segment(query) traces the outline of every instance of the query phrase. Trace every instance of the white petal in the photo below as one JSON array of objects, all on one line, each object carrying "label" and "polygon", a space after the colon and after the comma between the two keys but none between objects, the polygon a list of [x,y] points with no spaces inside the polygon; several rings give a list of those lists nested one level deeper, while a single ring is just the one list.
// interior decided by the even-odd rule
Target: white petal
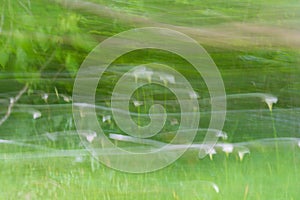
[{"label": "white petal", "polygon": [[212,183],[212,185],[214,189],[216,192],[217,193],[219,193],[219,187],[214,183]]},{"label": "white petal", "polygon": [[244,150],[240,150],[238,153],[240,160],[242,161],[245,154],[250,154],[250,153],[249,149],[242,149]]},{"label": "white petal", "polygon": [[173,75],[167,74],[160,74],[159,76],[161,81],[165,82],[163,83],[165,84],[170,83],[175,84],[175,77]]},{"label": "white petal", "polygon": [[222,144],[222,151],[226,153],[232,153],[234,148],[235,147],[231,144]]},{"label": "white petal", "polygon": [[35,111],[33,114],[33,119],[36,119],[41,117],[41,113],[39,111]]},{"label": "white petal", "polygon": [[145,67],[140,67],[136,69],[133,72],[133,76],[135,77],[135,81],[137,81],[138,78],[147,78],[150,83],[151,81],[151,76],[153,75],[153,71],[148,69]]},{"label": "white petal", "polygon": [[222,131],[218,131],[216,135],[216,137],[223,138],[221,139],[226,140],[228,138],[227,133]]},{"label": "white petal", "polygon": [[175,118],[171,119],[171,123],[170,121],[171,125],[175,125],[179,124],[178,120]]},{"label": "white petal", "polygon": [[200,97],[199,96],[195,91],[190,91],[189,93],[189,97],[192,99],[196,99]]},{"label": "white petal", "polygon": [[64,98],[62,99],[66,102],[70,102],[72,100],[71,97],[69,97],[65,95],[61,94],[60,96]]},{"label": "white petal", "polygon": [[91,143],[97,136],[97,135],[94,131],[93,133],[87,134],[86,137],[87,141]]},{"label": "white petal", "polygon": [[211,161],[213,157],[212,157],[215,153],[216,155],[216,152],[214,148],[213,148],[209,150],[208,149],[208,153],[209,155]]},{"label": "white petal", "polygon": [[109,115],[105,116],[103,116],[102,121],[103,122],[110,121],[111,120],[111,116]]},{"label": "white petal", "polygon": [[135,107],[137,107],[143,105],[143,102],[142,101],[138,101],[134,100],[133,103]]},{"label": "white petal", "polygon": [[266,96],[265,101],[268,106],[270,111],[272,111],[272,105],[276,103],[277,103],[278,99],[277,97],[269,96],[271,97],[267,97]]},{"label": "white petal", "polygon": [[47,93],[44,93],[41,98],[45,101],[47,101],[47,100],[49,96]]},{"label": "white petal", "polygon": [[10,100],[10,104],[13,104],[15,100],[15,99],[11,97]]}]

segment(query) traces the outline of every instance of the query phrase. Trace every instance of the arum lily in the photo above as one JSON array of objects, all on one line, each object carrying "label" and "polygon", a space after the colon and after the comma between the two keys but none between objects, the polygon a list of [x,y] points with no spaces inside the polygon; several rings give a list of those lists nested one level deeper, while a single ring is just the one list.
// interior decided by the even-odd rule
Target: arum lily
[{"label": "arum lily", "polygon": [[209,152],[207,152],[210,158],[210,160],[213,160],[213,155],[216,154],[216,150],[213,148],[212,148],[207,151]]},{"label": "arum lily", "polygon": [[198,99],[199,97],[199,95],[194,91],[190,91],[189,93],[189,97],[192,99]]},{"label": "arum lily", "polygon": [[87,141],[90,143],[97,137],[97,134],[94,132],[90,133],[89,133],[85,135]]},{"label": "arum lily", "polygon": [[138,101],[134,100],[133,103],[135,107],[138,107],[144,104],[143,103],[142,101]]},{"label": "arum lily", "polygon": [[171,125],[173,126],[179,124],[178,120],[175,118],[174,118],[170,120]]},{"label": "arum lily", "polygon": [[33,114],[33,119],[36,119],[41,117],[41,112],[39,111],[34,111]]},{"label": "arum lily", "polygon": [[111,116],[109,115],[104,116],[102,118],[102,122],[106,122],[106,121],[110,122],[111,120]]},{"label": "arum lily", "polygon": [[266,97],[264,101],[265,101],[268,106],[270,111],[272,111],[272,108],[273,104],[276,104],[278,100],[278,98],[277,97],[269,96],[270,97]]},{"label": "arum lily", "polygon": [[72,99],[72,98],[62,94],[59,95],[64,98],[62,99],[66,102],[70,102]]},{"label": "arum lily", "polygon": [[224,143],[226,144],[221,144],[222,151],[226,153],[226,157],[227,156],[230,154],[228,153],[232,153],[234,148],[235,147],[231,144]]},{"label": "arum lily", "polygon": [[159,76],[160,80],[163,81],[164,85],[167,85],[169,83],[175,84],[175,77],[172,75],[164,73],[161,73]]},{"label": "arum lily", "polygon": [[153,71],[148,69],[145,67],[140,67],[138,68],[133,71],[133,75],[135,78],[135,82],[137,82],[138,78],[147,78],[148,82],[151,83],[151,78],[153,74]]},{"label": "arum lily", "polygon": [[45,93],[40,97],[46,102],[46,104],[49,96],[47,93],[46,93]]},{"label": "arum lily", "polygon": [[250,150],[246,147],[242,146],[238,146],[240,147],[237,147],[238,151],[238,155],[241,162],[242,161],[245,155],[246,154],[250,154]]}]

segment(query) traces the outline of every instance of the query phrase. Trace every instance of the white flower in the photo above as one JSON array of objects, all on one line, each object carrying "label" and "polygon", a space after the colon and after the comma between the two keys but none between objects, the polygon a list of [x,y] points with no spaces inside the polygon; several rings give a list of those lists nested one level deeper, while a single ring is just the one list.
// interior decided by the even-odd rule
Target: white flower
[{"label": "white flower", "polygon": [[195,91],[190,91],[189,93],[189,97],[192,99],[196,99],[200,97],[199,96]]},{"label": "white flower", "polygon": [[40,97],[46,102],[46,104],[49,96],[47,93],[46,93],[45,93]]},{"label": "white flower", "polygon": [[161,73],[159,76],[160,80],[163,81],[164,85],[167,85],[169,83],[175,84],[175,77],[174,76],[169,74]]},{"label": "white flower", "polygon": [[219,193],[219,187],[214,183],[212,183],[212,186],[216,192],[217,193]]},{"label": "white flower", "polygon": [[271,94],[259,93],[245,93],[243,94],[236,94],[226,95],[227,100],[228,99],[231,98],[242,98],[242,97],[246,98],[253,97],[257,97],[261,99],[268,105],[270,111],[272,111],[272,107],[275,102],[276,104],[278,100],[279,99]]},{"label": "white flower", "polygon": [[87,134],[86,137],[87,141],[91,143],[97,136],[98,135],[94,132]]},{"label": "white flower", "polygon": [[134,100],[133,103],[135,107],[137,107],[143,105],[143,102],[142,101],[138,101]]},{"label": "white flower", "polygon": [[175,118],[174,118],[170,120],[170,122],[172,126],[175,125],[179,124],[178,120]]},{"label": "white flower", "polygon": [[41,112],[37,111],[34,111],[33,114],[33,119],[36,119],[41,117]]},{"label": "white flower", "polygon": [[266,97],[264,101],[265,101],[268,106],[270,111],[272,111],[272,107],[274,103],[277,103],[278,99],[279,98],[272,96],[268,96],[270,97]]},{"label": "white flower", "polygon": [[64,98],[62,99],[66,102],[70,102],[72,100],[71,97],[66,96],[66,95],[61,94],[59,95]]},{"label": "white flower", "polygon": [[12,96],[10,99],[10,104],[13,104],[15,100]]},{"label": "white flower", "polygon": [[106,122],[106,121],[110,122],[111,120],[111,116],[109,115],[105,115],[107,116],[103,116],[102,121],[102,122]]},{"label": "white flower", "polygon": [[151,83],[151,76],[153,75],[153,71],[148,69],[147,68],[143,66],[144,67],[140,67],[136,69],[133,71],[133,75],[135,78],[135,82],[137,82],[138,78],[147,78],[148,82]]},{"label": "white flower", "polygon": [[208,155],[209,153],[210,160],[213,160],[213,155],[217,153],[216,152],[214,148],[210,148],[212,149],[207,150]]},{"label": "white flower", "polygon": [[221,138],[224,140],[226,140],[228,137],[226,132],[221,131],[217,131],[216,136],[216,137]]},{"label": "white flower", "polygon": [[226,153],[227,157],[228,155],[228,154],[233,152],[234,146],[231,144],[230,144],[225,143],[221,145],[222,149],[222,151]]},{"label": "white flower", "polygon": [[245,154],[250,154],[250,150],[246,148],[239,150],[238,153],[240,160],[241,161],[242,161]]}]

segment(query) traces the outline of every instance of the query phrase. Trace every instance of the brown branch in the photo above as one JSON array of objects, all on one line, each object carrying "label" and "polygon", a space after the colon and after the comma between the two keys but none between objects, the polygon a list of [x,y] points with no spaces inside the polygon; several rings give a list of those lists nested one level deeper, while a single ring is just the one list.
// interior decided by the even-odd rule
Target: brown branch
[{"label": "brown branch", "polygon": [[20,90],[18,94],[17,95],[17,96],[10,98],[10,103],[7,110],[6,114],[4,115],[0,121],[0,126],[8,119],[11,114],[12,110],[12,109],[15,104],[20,98],[27,90],[28,88],[28,84],[27,84],[22,88],[24,89]]}]

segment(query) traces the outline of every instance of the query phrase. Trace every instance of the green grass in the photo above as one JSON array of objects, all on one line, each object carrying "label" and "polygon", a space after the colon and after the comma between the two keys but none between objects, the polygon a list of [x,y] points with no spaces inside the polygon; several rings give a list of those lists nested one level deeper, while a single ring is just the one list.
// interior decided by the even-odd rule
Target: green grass
[{"label": "green grass", "polygon": [[[262,110],[245,110],[229,111],[224,129],[228,134],[228,142],[238,142],[251,150],[241,161],[236,150],[228,156],[219,149],[211,161],[208,156],[203,159],[197,158],[198,150],[190,150],[181,158],[166,168],[155,172],[143,174],[130,174],[113,170],[95,161],[91,156],[80,144],[80,140],[72,124],[66,127],[67,119],[72,119],[70,104],[60,105],[51,105],[34,106],[17,105],[15,111],[7,122],[0,129],[4,139],[18,141],[21,145],[1,143],[1,151],[0,155],[1,165],[1,198],[6,199],[42,199],[72,199],[76,198],[85,199],[215,199],[296,199],[298,192],[297,185],[299,181],[298,170],[300,151],[296,140],[286,140],[280,139],[276,142],[255,139],[273,138],[273,123],[269,112],[266,108]],[[286,137],[288,132],[292,136],[296,128],[292,124],[298,119],[299,111],[291,109],[275,109],[273,115],[274,123],[279,133],[286,133],[280,137]],[[27,113],[28,107],[41,111],[43,117],[33,121],[31,114]],[[102,124],[106,133],[118,128],[108,124]],[[38,145],[41,149],[24,146],[24,144]],[[51,137],[45,133],[53,131],[52,135],[57,137]],[[291,116],[294,120],[281,121]],[[219,193],[214,189],[213,184],[217,185]],[[238,122],[234,129],[232,121]],[[50,119],[46,116],[51,112]],[[56,94],[49,94],[53,97]]]},{"label": "green grass", "polygon": [[[64,199],[100,199],[210,199],[296,199],[298,194],[299,171],[298,169],[300,152],[298,147],[294,146],[286,146],[280,149],[280,161],[278,165],[273,148],[258,148],[251,152],[250,156],[247,155],[241,163],[236,154],[231,154],[227,157],[222,153],[217,154],[212,161],[208,158],[201,160],[197,159],[196,153],[189,153],[175,163],[168,167],[156,172],[144,174],[129,174],[116,171],[101,165],[92,172],[89,155],[82,163],[76,163],[74,158],[20,159],[12,161],[6,160],[1,167],[1,197],[4,199],[24,199],[28,198],[33,199],[51,199],[55,198]],[[220,191],[218,194],[213,187],[212,183],[216,183]]]}]

